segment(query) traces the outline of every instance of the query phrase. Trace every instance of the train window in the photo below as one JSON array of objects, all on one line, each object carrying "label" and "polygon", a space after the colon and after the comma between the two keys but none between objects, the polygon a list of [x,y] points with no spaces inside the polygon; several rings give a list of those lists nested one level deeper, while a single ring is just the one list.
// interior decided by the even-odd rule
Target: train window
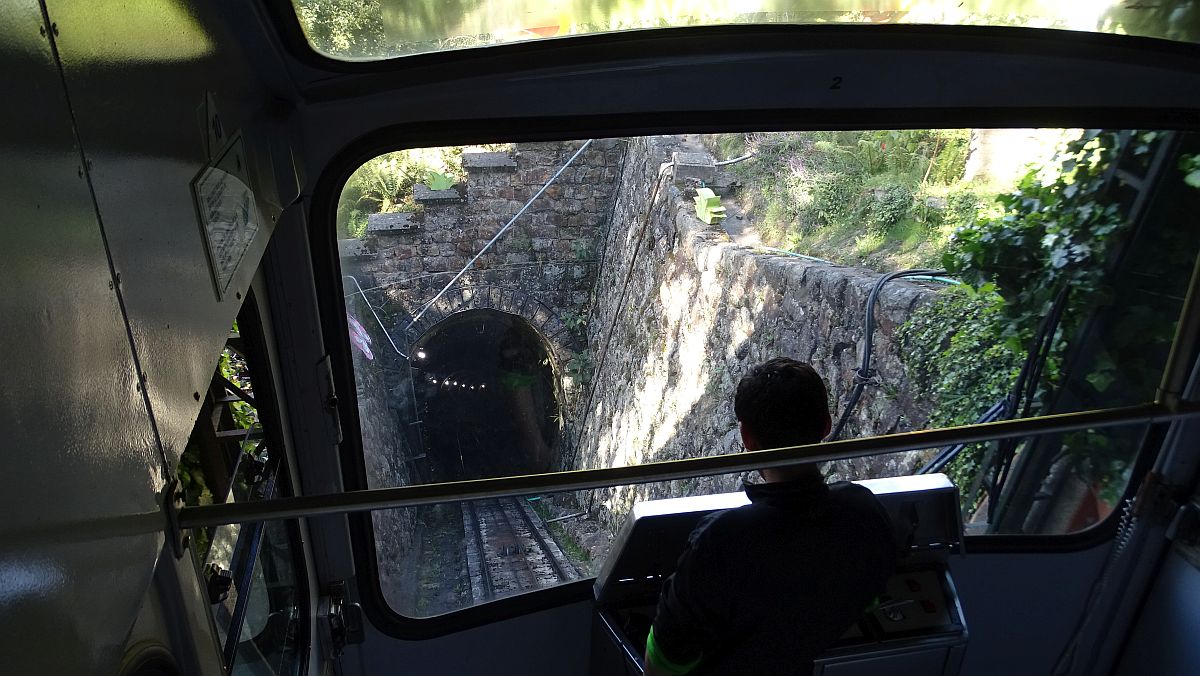
[{"label": "train window", "polygon": [[[1200,205],[1200,139],[1168,130],[930,129],[920,130],[696,134],[395,151],[375,157],[352,174],[342,190],[336,223],[366,486],[381,487],[636,464],[742,450],[731,403],[737,381],[752,365],[781,354],[812,363],[828,382],[834,438],[849,438],[1153,402],[1200,244],[1187,224]],[[374,538],[381,586],[398,613],[420,618],[594,574],[613,530],[637,499],[737,490],[739,476],[376,512]],[[1141,448],[1154,448],[1156,429],[1130,427],[884,455],[829,464],[831,478],[858,479],[941,471],[958,483],[971,533],[1054,535],[1086,530],[1120,507]],[[520,557],[531,570],[481,583],[479,573],[505,557]]]},{"label": "train window", "polygon": [[[298,530],[293,522],[260,522],[194,529],[190,534],[190,548],[198,569],[202,571],[212,609],[212,619],[227,663],[233,673],[282,675],[301,673],[304,638],[302,617],[305,583],[299,565]],[[264,500],[289,494],[284,448],[276,434],[275,406],[255,297],[250,292],[232,329],[207,393],[199,394],[202,409],[177,468],[187,505]]]},{"label": "train window", "polygon": [[1017,26],[1125,34],[1189,41],[1200,39],[1198,7],[1189,0],[1162,1],[1151,6],[1113,0],[1085,3],[1067,3],[1050,0],[924,0],[872,3],[869,10],[859,0],[766,0],[730,3],[675,0],[668,2],[552,2],[548,0],[464,0],[450,4],[416,0],[293,0],[296,15],[309,44],[322,55],[344,60],[373,60],[423,53],[559,37],[636,29],[741,24],[918,24],[984,26]]},{"label": "train window", "polygon": [[294,523],[271,521],[263,526],[259,554],[254,563],[249,596],[237,645],[232,674],[277,676],[302,673],[302,652],[298,634],[304,621],[304,609],[297,592],[304,582],[296,576],[296,563],[300,560]]}]

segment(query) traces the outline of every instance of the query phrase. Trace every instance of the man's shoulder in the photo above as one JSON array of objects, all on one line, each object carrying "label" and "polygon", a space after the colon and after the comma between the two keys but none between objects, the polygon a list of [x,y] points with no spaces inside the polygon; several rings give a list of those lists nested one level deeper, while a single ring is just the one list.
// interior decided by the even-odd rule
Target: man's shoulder
[{"label": "man's shoulder", "polygon": [[689,543],[693,548],[711,542],[726,543],[731,539],[744,536],[747,532],[747,527],[758,519],[753,510],[753,505],[746,505],[738,507],[717,511],[704,516],[697,524],[693,530],[689,539]]},{"label": "man's shoulder", "polygon": [[871,490],[859,484],[848,481],[840,481],[829,484],[829,493],[831,500],[858,506],[872,506],[880,509],[880,502]]}]

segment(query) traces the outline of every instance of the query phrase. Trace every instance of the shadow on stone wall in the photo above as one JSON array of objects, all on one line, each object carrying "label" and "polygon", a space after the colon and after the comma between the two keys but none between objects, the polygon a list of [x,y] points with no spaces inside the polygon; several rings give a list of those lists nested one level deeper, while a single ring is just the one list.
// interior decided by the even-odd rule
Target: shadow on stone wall
[{"label": "shadow on stone wall", "polygon": [[[647,204],[671,148],[669,139],[638,139],[631,144],[594,301],[589,340],[599,365],[590,397],[583,398],[575,468],[608,467],[742,451],[732,405],[736,382],[754,365],[780,355],[811,363],[822,375],[831,391],[833,415],[837,415],[853,387],[862,338],[863,312],[878,273],[755,251],[734,245],[720,227],[706,225],[696,218],[688,195],[664,177],[655,204]],[[867,388],[842,437],[846,438],[918,429],[926,422],[928,402],[918,401],[905,375],[893,334],[912,311],[935,292],[922,286],[903,282],[888,284],[879,301],[873,357],[882,385]],[[739,477],[725,476],[604,491],[597,501],[611,526],[617,525],[633,502],[647,498],[737,489]],[[830,470],[841,479],[908,474],[920,464],[922,454],[904,453],[836,463]],[[604,347],[611,326],[611,343]]]}]

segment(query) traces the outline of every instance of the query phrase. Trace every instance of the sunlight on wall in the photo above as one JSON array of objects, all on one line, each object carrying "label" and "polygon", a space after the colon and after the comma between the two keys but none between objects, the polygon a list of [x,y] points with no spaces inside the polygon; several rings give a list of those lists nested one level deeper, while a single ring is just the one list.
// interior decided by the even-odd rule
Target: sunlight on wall
[{"label": "sunlight on wall", "polygon": [[183,3],[176,0],[136,0],[119,2],[115,0],[101,0],[90,2],[70,2],[53,4],[50,18],[61,27],[60,42],[69,47],[66,57],[82,58],[90,63],[105,64],[128,62],[146,63],[187,61],[201,58],[214,52],[214,40]]},{"label": "sunlight on wall", "polygon": [[[632,465],[666,459],[662,453],[678,432],[683,420],[723,373],[713,365],[723,363],[725,354],[749,339],[754,330],[751,313],[744,309],[732,321],[728,339],[718,338],[724,349],[715,349],[710,345],[719,313],[711,310],[722,306],[725,289],[719,279],[719,267],[725,249],[734,245],[720,244],[698,252],[696,264],[701,270],[700,276],[668,273],[663,278],[674,279],[658,289],[654,334],[664,337],[648,353],[644,370],[630,379],[637,390],[627,399],[633,403],[615,416],[599,441],[599,457],[606,466]],[[624,511],[638,498],[637,487],[619,487],[603,502],[609,510]],[[696,449],[705,455],[732,451],[724,442],[707,449]],[[722,427],[732,427],[735,421],[716,421]],[[686,269],[677,262],[670,265]],[[723,355],[714,361],[712,354]]]}]

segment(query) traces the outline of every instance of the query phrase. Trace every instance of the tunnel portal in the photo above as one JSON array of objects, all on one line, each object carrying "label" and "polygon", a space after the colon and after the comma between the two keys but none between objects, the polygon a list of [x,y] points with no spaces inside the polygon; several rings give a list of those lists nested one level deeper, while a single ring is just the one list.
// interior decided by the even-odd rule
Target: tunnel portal
[{"label": "tunnel portal", "polygon": [[474,309],[455,314],[429,329],[412,347],[410,356],[421,414],[422,436],[434,482],[549,471],[559,439],[561,426],[559,395],[551,353],[543,337],[521,316],[489,309]]}]

